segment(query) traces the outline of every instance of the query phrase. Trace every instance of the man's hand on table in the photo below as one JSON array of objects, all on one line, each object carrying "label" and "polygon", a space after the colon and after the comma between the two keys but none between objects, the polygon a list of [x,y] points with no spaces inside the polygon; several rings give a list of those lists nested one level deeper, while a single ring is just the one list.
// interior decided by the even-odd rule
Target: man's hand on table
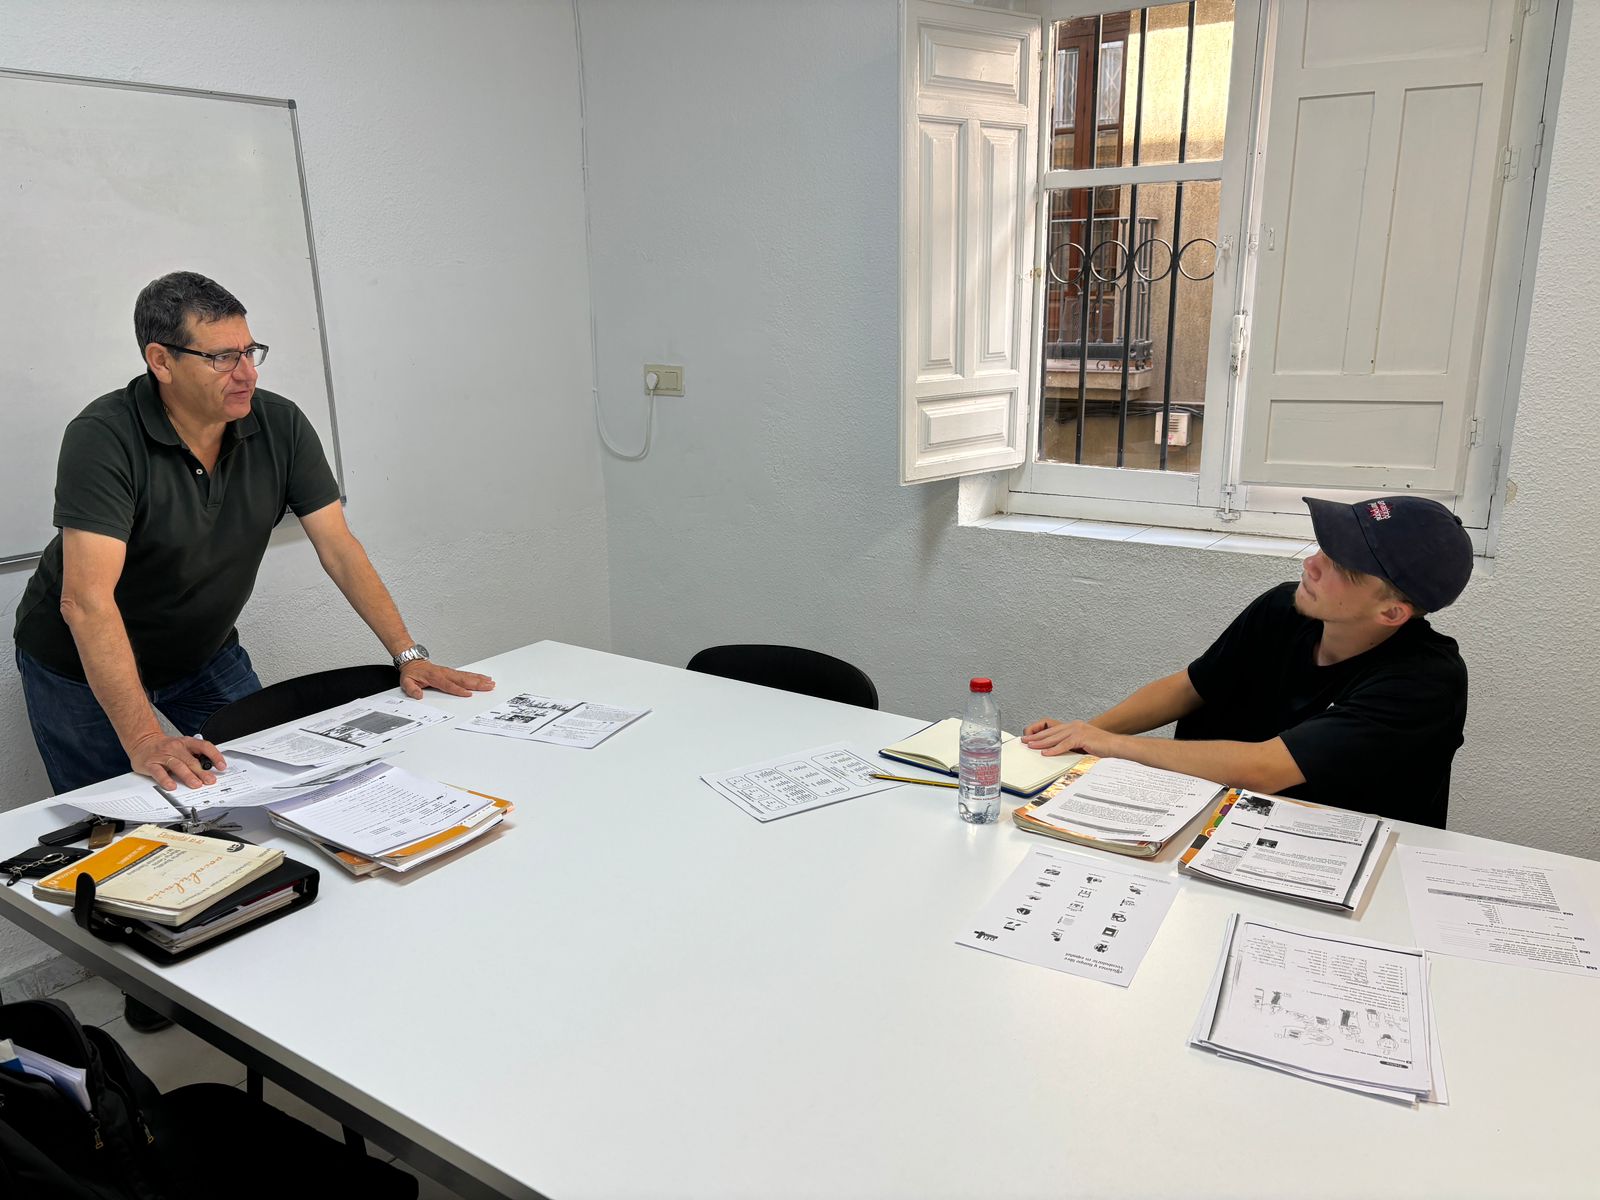
[{"label": "man's hand on table", "polygon": [[[212,743],[199,738],[167,735],[163,732],[155,732],[137,741],[128,751],[129,760],[134,772],[149,777],[162,790],[173,791],[180,785],[193,789],[216,783],[215,771],[224,770],[227,766],[222,752]],[[202,763],[203,757],[209,765]]]},{"label": "man's hand on table", "polygon": [[494,680],[487,676],[442,666],[425,659],[417,659],[406,663],[400,669],[400,685],[405,694],[414,699],[421,699],[425,689],[431,688],[452,696],[465,697],[475,692],[491,691],[495,686]]},{"label": "man's hand on table", "polygon": [[1049,757],[1076,752],[1101,757],[1118,757],[1118,744],[1125,740],[1124,735],[1111,733],[1082,720],[1063,722],[1047,718],[1032,723],[1025,730],[1022,739],[1023,744]]}]

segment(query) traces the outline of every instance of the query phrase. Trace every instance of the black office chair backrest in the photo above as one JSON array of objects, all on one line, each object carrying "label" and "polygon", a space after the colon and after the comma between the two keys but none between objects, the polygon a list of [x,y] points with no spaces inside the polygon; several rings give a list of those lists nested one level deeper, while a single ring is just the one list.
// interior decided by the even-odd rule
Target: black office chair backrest
[{"label": "black office chair backrest", "polygon": [[871,679],[853,664],[827,654],[799,647],[759,644],[736,644],[710,647],[695,654],[686,669],[873,709],[878,708],[878,693]]},{"label": "black office chair backrest", "polygon": [[345,703],[397,687],[400,673],[390,664],[343,667],[318,672],[279,682],[229,704],[212,714],[200,730],[201,737],[214,743],[221,743]]}]

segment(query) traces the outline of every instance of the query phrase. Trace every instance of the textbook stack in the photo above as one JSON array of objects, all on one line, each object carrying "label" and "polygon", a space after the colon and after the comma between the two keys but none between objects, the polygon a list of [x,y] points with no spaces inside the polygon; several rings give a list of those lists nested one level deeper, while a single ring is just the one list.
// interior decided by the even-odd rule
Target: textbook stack
[{"label": "textbook stack", "polygon": [[269,916],[314,899],[317,891],[317,872],[286,858],[281,850],[224,838],[197,835],[145,824],[99,850],[37,881],[32,892],[39,900],[74,905],[80,877],[87,875],[94,885],[94,910],[115,918],[120,934],[150,956],[169,960],[249,926]]}]

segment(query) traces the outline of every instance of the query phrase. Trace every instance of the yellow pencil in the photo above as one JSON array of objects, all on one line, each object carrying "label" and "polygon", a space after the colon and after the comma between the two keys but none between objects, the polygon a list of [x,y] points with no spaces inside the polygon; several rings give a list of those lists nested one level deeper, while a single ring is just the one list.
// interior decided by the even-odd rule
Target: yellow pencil
[{"label": "yellow pencil", "polygon": [[871,778],[897,782],[949,788],[958,788],[960,783],[953,781],[909,777],[892,774],[875,772],[870,774]]}]

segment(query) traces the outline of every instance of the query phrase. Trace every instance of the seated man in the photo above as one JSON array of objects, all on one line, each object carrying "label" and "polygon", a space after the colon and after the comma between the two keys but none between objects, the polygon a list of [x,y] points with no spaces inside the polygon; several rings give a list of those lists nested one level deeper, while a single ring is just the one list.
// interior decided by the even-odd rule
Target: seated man
[{"label": "seated man", "polygon": [[[1279,584],[1253,601],[1203,655],[1185,669],[1151,683],[1091,721],[1040,720],[1026,727],[1023,742],[1049,755],[1078,751],[1196,775],[1219,783],[1444,827],[1451,760],[1463,740],[1468,675],[1454,640],[1433,630],[1423,616],[1453,603],[1472,572],[1471,542],[1456,516],[1437,502],[1417,496],[1393,496],[1349,505],[1307,498],[1320,549],[1304,561],[1299,582]],[[1134,736],[1176,721],[1174,740]]]}]

